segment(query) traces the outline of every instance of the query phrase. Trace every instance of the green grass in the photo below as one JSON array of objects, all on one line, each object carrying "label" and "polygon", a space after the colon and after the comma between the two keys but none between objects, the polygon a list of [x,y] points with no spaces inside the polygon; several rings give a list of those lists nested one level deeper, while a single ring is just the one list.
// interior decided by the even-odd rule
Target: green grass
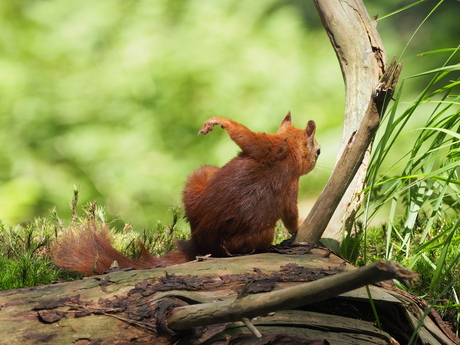
[{"label": "green grass", "polygon": [[[388,229],[386,225],[364,228],[362,224],[356,224],[353,233],[349,235],[344,243],[341,254],[358,266],[362,266],[370,262],[381,260],[388,256],[392,257],[392,261],[398,262],[403,266],[409,268],[420,275],[420,281],[411,283],[410,290],[397,282],[398,287],[419,296],[432,305],[445,321],[449,322],[457,333],[459,328],[459,315],[460,305],[457,293],[460,289],[460,266],[459,262],[460,252],[458,227],[460,223],[460,218],[454,218],[436,219],[426,236],[426,240],[421,244],[417,242],[431,220],[426,214],[420,214],[412,229],[414,235],[408,249],[402,246],[406,228],[407,218],[398,216],[392,226],[392,232],[390,236],[391,248],[391,253],[388,253],[385,243],[382,239],[387,235]],[[407,250],[412,254],[407,256]]]},{"label": "green grass", "polygon": [[24,226],[18,226],[14,228],[8,227],[4,224],[0,222],[0,289],[9,289],[27,286],[33,286],[51,283],[54,280],[59,279],[59,270],[54,268],[53,262],[50,255],[50,245],[54,236],[54,228],[46,219],[38,219],[33,222]]},{"label": "green grass", "polygon": [[[343,242],[341,254],[357,265],[365,265],[371,262],[384,259],[395,261],[420,274],[420,280],[412,284],[410,291],[426,300],[454,329],[459,335],[460,305],[458,295],[460,288],[460,215],[460,91],[459,64],[460,46],[452,49],[437,49],[418,55],[449,54],[442,66],[407,77],[400,81],[392,106],[383,117],[371,151],[371,159],[366,178],[365,201],[361,208],[361,214],[355,220],[354,225]],[[415,82],[421,92],[411,101],[406,101],[405,84]],[[427,16],[424,21],[438,8],[440,1]],[[407,289],[397,282],[398,288]]]},{"label": "green grass", "polygon": [[121,242],[118,248],[124,253],[130,257],[135,258],[139,257],[139,248],[137,244],[139,239],[143,243],[146,249],[151,253],[155,255],[160,255],[165,254],[175,249],[176,240],[186,240],[189,235],[189,227],[181,224],[182,210],[180,206],[174,205],[169,210],[172,215],[172,219],[170,224],[166,225],[159,221],[158,221],[154,230],[148,230],[144,229],[140,234],[135,232],[131,227],[126,227],[122,233],[125,237],[128,233],[132,240],[127,241],[126,238],[120,238]]},{"label": "green grass", "polygon": [[[353,229],[343,243],[341,253],[358,265],[364,265],[376,260],[386,259],[398,262],[421,275],[420,281],[412,286],[410,291],[424,298],[437,309],[440,314],[453,324],[458,334],[460,314],[460,305],[458,300],[460,267],[459,233],[460,187],[460,81],[458,74],[460,67],[457,63],[460,46],[453,50],[443,66],[405,78],[400,84],[392,107],[383,118],[372,149],[366,182],[368,187],[364,191],[366,198]],[[402,102],[405,83],[418,79],[422,90],[412,102]],[[382,219],[386,219],[381,226],[372,225],[382,223]],[[446,52],[439,50],[431,53]]]},{"label": "green grass", "polygon": [[[83,207],[81,212],[78,212],[78,191],[76,190],[71,204],[72,212],[72,219],[67,225],[62,221],[54,209],[50,211],[50,216],[46,218],[39,218],[27,224],[10,227],[0,221],[0,290],[50,284],[56,281],[67,281],[81,278],[82,276],[55,266],[51,254],[53,243],[58,239],[61,232],[65,227],[77,228],[89,222],[95,223],[98,228],[109,225],[107,222],[105,209],[95,203],[90,203]],[[168,226],[158,221],[156,229],[151,231],[145,230],[140,234],[128,224],[121,230],[113,229],[114,247],[131,257],[135,258],[139,256],[138,238],[143,241],[149,251],[155,254],[163,254],[172,250],[176,239],[183,239],[187,237],[188,229],[180,225],[181,221],[181,209],[176,206],[171,208],[172,220]]]}]

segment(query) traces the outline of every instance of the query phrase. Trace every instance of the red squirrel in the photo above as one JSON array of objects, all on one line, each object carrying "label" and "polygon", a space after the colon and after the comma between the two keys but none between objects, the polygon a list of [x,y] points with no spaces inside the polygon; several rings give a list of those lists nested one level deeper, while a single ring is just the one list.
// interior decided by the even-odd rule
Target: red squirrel
[{"label": "red squirrel", "polygon": [[276,134],[254,133],[246,127],[229,119],[218,117],[213,117],[206,121],[198,134],[208,134],[217,124],[226,130],[230,137],[240,148],[241,152],[221,168],[206,165],[194,171],[188,178],[183,194],[183,201],[185,208],[185,217],[191,226],[191,240],[178,242],[179,252],[175,252],[159,257],[149,254],[141,244],[141,258],[137,261],[129,259],[112,247],[108,229],[99,232],[90,226],[82,233],[66,235],[55,247],[54,256],[57,265],[87,275],[105,272],[116,259],[120,268],[132,267],[138,269],[169,265],[194,260],[196,256],[210,254],[215,257],[221,257],[267,251],[272,243],[277,221],[281,219],[288,231],[292,233],[297,231],[299,224],[297,201],[300,176],[307,174],[314,168],[321,149],[314,138],[316,126],[314,121],[308,121],[305,131],[292,126],[290,112],[282,121]]}]

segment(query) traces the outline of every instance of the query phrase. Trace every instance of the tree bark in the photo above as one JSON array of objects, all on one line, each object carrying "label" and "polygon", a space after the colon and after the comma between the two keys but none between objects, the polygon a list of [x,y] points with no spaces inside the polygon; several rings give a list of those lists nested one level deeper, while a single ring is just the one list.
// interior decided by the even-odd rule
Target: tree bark
[{"label": "tree bark", "polygon": [[[345,84],[346,99],[343,131],[336,165],[332,174],[343,174],[339,162],[362,121],[372,102],[373,95],[386,66],[386,55],[379,35],[376,29],[376,23],[371,20],[361,0],[336,0],[326,1],[314,0],[324,26],[339,60]],[[319,239],[318,234],[322,235],[324,241],[330,239],[329,245],[333,245],[334,249],[338,249],[343,237],[343,232],[348,219],[354,215],[363,200],[360,194],[363,188],[369,157],[368,145],[361,147],[359,155],[363,156],[353,177],[352,181],[348,184],[345,192],[334,190],[330,188],[324,189],[322,194],[341,193],[339,204],[335,205],[333,215],[325,215],[317,210],[322,208],[319,204],[322,200],[318,199],[317,203],[299,230],[297,241],[315,241]],[[373,135],[375,128],[368,134]],[[311,221],[315,224],[310,226]],[[313,225],[317,228],[312,230]],[[316,234],[311,234],[313,230]]]},{"label": "tree bark", "polygon": [[299,230],[296,241],[301,242],[310,242],[315,243],[321,238],[322,234],[338,205],[347,188],[359,170],[360,165],[363,160],[380,121],[380,114],[383,113],[386,106],[391,98],[401,70],[402,64],[397,64],[394,58],[387,71],[382,77],[379,84],[375,89],[373,94],[368,102],[368,108],[358,130],[353,133],[345,147],[345,149],[323,191]]},{"label": "tree bark", "polygon": [[[255,344],[274,344],[281,336],[285,343],[303,343],[326,344],[325,339],[331,343],[352,344],[396,344],[395,339],[407,344],[406,338],[416,331],[425,343],[449,345],[459,340],[439,321],[439,316],[428,314],[418,331],[417,326],[424,317],[426,303],[385,283],[382,287],[370,286],[369,290],[384,330],[375,326],[373,312],[361,311],[369,308],[369,295],[365,288],[359,288],[334,298],[328,298],[366,283],[395,277],[412,279],[412,273],[383,262],[366,268],[357,269],[326,249],[316,248],[305,254],[281,254],[269,253],[228,258],[217,258],[168,267],[137,271],[115,272],[82,280],[39,287],[0,291],[0,344],[10,345],[65,344],[195,344],[216,345],[224,343]],[[256,301],[251,311],[245,314],[246,302]],[[233,304],[242,306],[243,312],[225,307]],[[218,318],[211,318],[213,310],[221,314]],[[198,316],[207,317],[207,321],[197,320]],[[255,340],[258,329],[260,341]],[[275,314],[264,314],[275,309]],[[257,320],[249,318],[258,314]],[[307,306],[313,302],[311,309]]]},{"label": "tree bark", "polygon": [[418,280],[418,275],[393,263],[376,262],[374,264],[312,282],[302,284],[263,294],[244,295],[224,301],[179,307],[173,310],[172,315],[168,317],[168,326],[175,330],[182,330],[194,327],[241,320],[256,317],[280,310],[293,309],[315,302],[319,302],[366,285],[373,284],[384,280],[403,279]]}]

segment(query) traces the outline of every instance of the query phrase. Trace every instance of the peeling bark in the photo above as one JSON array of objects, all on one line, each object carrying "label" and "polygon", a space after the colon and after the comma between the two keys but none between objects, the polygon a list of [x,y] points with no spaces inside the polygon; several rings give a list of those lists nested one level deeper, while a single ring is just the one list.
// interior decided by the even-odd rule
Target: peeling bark
[{"label": "peeling bark", "polygon": [[[396,276],[385,270],[393,264],[378,264],[374,267],[356,270],[353,266],[329,251],[321,248],[315,248],[302,255],[291,255],[270,253],[239,257],[210,259],[203,262],[192,262],[180,265],[139,271],[114,272],[77,281],[39,287],[0,291],[0,344],[147,344],[200,344],[209,345],[232,344],[290,344],[325,344],[329,343],[356,344],[404,344],[415,330],[427,306],[423,301],[388,284],[368,287],[384,330],[377,329],[365,287],[354,289],[356,282],[345,277],[360,275],[359,284]],[[422,342],[434,344],[453,344],[457,340],[434,314],[429,314],[418,333]],[[214,309],[216,317],[211,324],[199,326],[195,323],[180,326],[172,317],[188,320],[199,313],[187,312],[180,316],[187,308],[199,308],[204,315],[212,313],[205,310],[209,306]],[[240,303],[243,311],[250,300],[260,301],[259,309],[243,314],[229,310],[228,319],[217,319],[224,310],[219,303]],[[316,290],[317,295],[299,295],[304,288]],[[248,328],[249,323],[261,334],[260,342]],[[277,308],[275,299],[287,297],[289,292],[293,293]],[[401,278],[412,278],[398,269],[395,274]],[[343,290],[355,290],[328,299]],[[337,283],[331,290],[328,283],[331,279]],[[270,309],[276,312],[265,315]],[[254,315],[260,315],[255,319],[250,319]],[[382,266],[385,272],[380,276]]]},{"label": "peeling bark", "polygon": [[265,315],[275,311],[297,308],[315,302],[319,302],[366,285],[390,279],[408,279],[417,280],[418,276],[412,272],[397,265],[390,263],[377,262],[371,265],[311,282],[263,294],[244,295],[225,301],[193,305],[175,308],[167,321],[170,328],[176,330],[182,330],[199,326],[236,321],[240,321],[244,318],[252,318]]},{"label": "peeling bark", "polygon": [[387,71],[382,77],[373,94],[368,102],[368,107],[357,131],[353,132],[346,145],[345,149],[323,191],[307,217],[299,229],[296,239],[297,242],[317,242],[321,237],[327,225],[348,187],[358,171],[376,131],[380,121],[380,115],[384,110],[391,99],[403,64],[397,64],[394,58]]},{"label": "peeling bark", "polygon": [[[296,241],[318,241],[320,237],[329,240],[327,244],[335,249],[339,249],[343,236],[343,231],[347,224],[347,220],[355,214],[361,203],[360,193],[364,187],[364,180],[369,159],[369,146],[379,123],[380,116],[383,112],[373,112],[374,95],[379,85],[380,79],[385,72],[386,66],[386,55],[379,35],[376,29],[376,23],[371,20],[361,0],[338,0],[324,1],[314,0],[326,31],[339,60],[345,84],[346,98],[344,123],[340,147],[336,164],[330,180],[299,230]],[[353,159],[354,169],[343,170],[343,164],[343,154],[347,154],[347,159],[356,154],[357,159]],[[359,148],[350,154],[351,147],[358,144]],[[339,200],[331,203],[327,202],[330,198]],[[366,126],[362,125],[362,121],[367,121]],[[335,183],[331,183],[332,179],[336,179]],[[341,180],[336,177],[346,177]],[[359,137],[355,137],[359,130]]]}]

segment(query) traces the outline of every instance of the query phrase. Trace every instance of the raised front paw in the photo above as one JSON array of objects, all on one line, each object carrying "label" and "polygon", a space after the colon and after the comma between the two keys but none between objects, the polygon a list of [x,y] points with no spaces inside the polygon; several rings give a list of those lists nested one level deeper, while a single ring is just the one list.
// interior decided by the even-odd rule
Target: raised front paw
[{"label": "raised front paw", "polygon": [[204,122],[203,126],[198,133],[198,135],[203,134],[203,135],[208,133],[208,132],[212,131],[214,126],[217,125],[221,125],[222,128],[224,128],[224,126],[219,120],[217,117],[213,117]]}]

